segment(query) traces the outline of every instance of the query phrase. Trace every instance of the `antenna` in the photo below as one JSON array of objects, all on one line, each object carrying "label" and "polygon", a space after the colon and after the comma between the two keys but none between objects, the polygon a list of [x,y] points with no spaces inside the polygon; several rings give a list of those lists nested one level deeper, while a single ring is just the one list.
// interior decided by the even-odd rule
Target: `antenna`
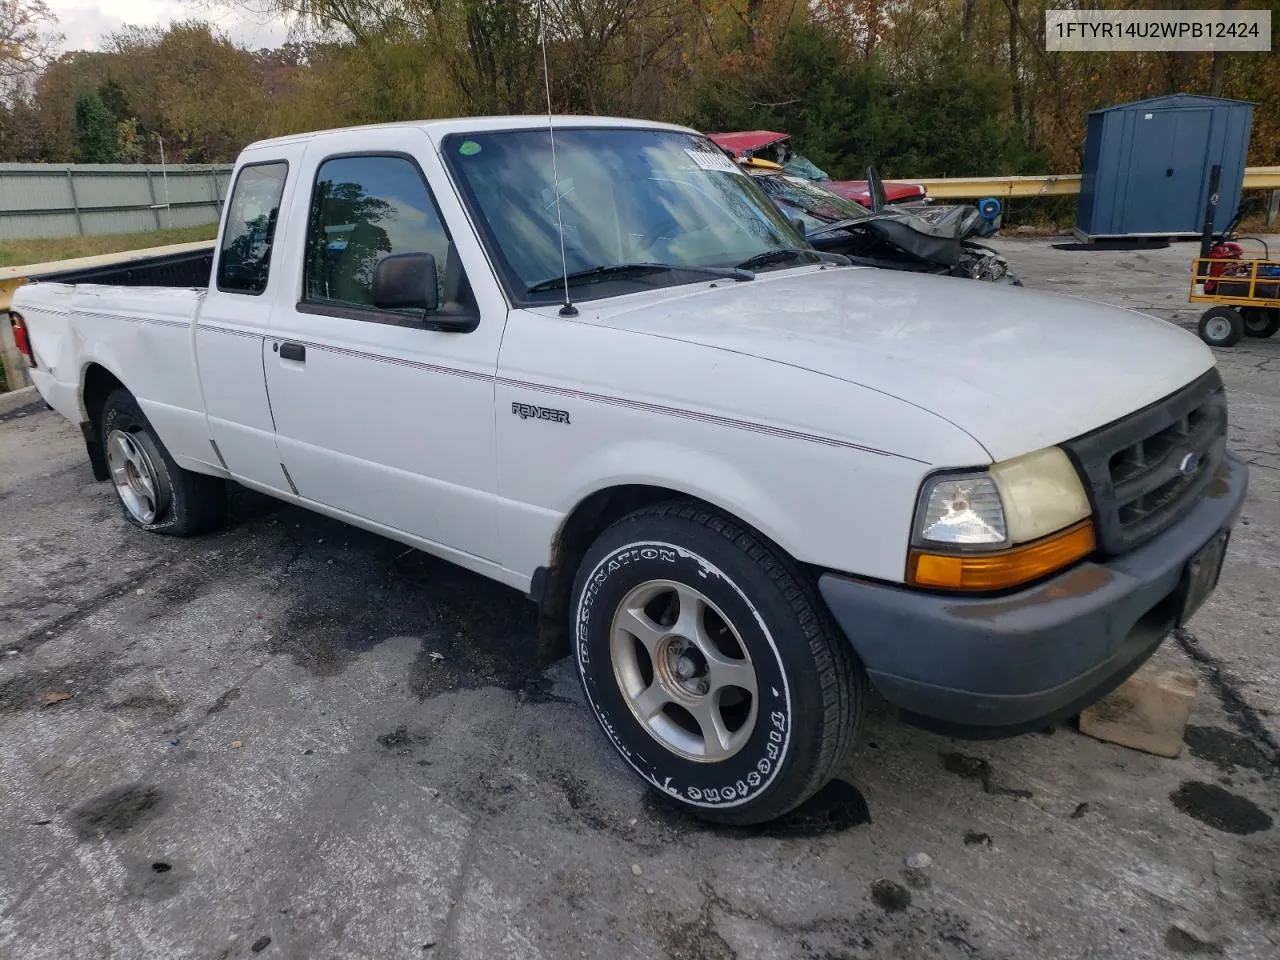
[{"label": "antenna", "polygon": [[544,83],[547,101],[547,116],[553,168],[553,184],[564,285],[564,302],[559,312],[561,317],[574,317],[579,313],[570,300],[563,222],[561,212],[561,196],[559,188],[553,123],[552,118],[552,104],[546,46],[544,3],[540,0],[539,5],[539,30],[541,51],[544,71]]}]

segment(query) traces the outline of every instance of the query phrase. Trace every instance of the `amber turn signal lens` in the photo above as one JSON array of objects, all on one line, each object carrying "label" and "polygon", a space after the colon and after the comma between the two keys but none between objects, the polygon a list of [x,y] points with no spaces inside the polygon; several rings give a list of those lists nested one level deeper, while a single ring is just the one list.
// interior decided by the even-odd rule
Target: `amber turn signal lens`
[{"label": "amber turn signal lens", "polygon": [[913,586],[964,591],[992,591],[1010,588],[1041,578],[1093,553],[1096,548],[1096,538],[1092,520],[1086,520],[1060,532],[1023,545],[993,553],[953,554],[937,554],[914,550],[910,553],[907,582]]}]

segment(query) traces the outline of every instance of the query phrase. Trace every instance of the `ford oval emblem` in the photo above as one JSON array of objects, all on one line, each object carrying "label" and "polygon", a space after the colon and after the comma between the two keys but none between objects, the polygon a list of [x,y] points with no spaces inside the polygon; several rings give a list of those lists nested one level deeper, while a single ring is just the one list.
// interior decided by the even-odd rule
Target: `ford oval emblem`
[{"label": "ford oval emblem", "polygon": [[1188,453],[1182,460],[1179,465],[1179,470],[1183,477],[1191,477],[1199,468],[1201,461],[1200,455],[1196,453]]}]

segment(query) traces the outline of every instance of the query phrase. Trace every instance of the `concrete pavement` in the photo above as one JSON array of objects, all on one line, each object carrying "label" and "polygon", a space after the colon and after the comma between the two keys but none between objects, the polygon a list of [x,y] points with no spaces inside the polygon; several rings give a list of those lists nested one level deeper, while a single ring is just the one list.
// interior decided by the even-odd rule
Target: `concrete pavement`
[{"label": "concrete pavement", "polygon": [[[844,779],[786,822],[758,831],[710,829],[680,816],[647,791],[605,744],[565,662],[534,671],[534,611],[520,595],[388,541],[248,494],[237,495],[234,524],[216,536],[183,542],[142,534],[121,521],[109,486],[93,483],[76,427],[37,405],[0,415],[0,837],[0,956],[20,958],[654,958],[1161,958],[1197,953],[1263,960],[1280,955],[1280,658],[1273,619],[1280,557],[1280,337],[1219,351],[1233,414],[1232,444],[1254,463],[1251,493],[1217,593],[1161,658],[1199,671],[1200,692],[1183,756],[1168,761],[1084,738],[1066,725],[1008,742],[966,744],[903,727],[877,702]],[[999,242],[1028,284],[1143,307],[1185,324],[1197,314],[1181,294],[1192,245],[1142,253],[1066,253],[1043,241]]]}]

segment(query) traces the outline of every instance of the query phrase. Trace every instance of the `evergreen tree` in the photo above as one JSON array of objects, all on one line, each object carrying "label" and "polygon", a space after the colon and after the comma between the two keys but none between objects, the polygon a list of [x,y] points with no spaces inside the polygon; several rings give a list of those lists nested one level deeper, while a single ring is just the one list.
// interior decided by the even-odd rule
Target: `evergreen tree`
[{"label": "evergreen tree", "polygon": [[81,94],[77,98],[75,108],[75,128],[79,163],[112,163],[118,160],[116,121],[110,110],[105,105],[95,89]]}]

